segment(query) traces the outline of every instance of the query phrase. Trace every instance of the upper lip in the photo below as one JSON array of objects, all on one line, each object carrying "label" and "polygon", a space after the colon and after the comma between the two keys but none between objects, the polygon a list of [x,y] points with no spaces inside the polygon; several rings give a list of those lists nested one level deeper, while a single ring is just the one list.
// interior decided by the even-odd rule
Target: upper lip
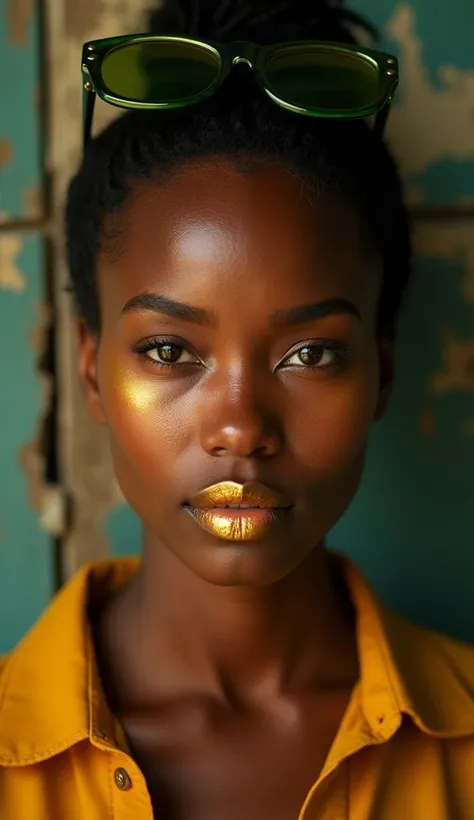
[{"label": "upper lip", "polygon": [[282,494],[262,484],[255,482],[241,484],[231,481],[226,481],[211,486],[202,490],[189,500],[190,505],[197,509],[210,509],[218,507],[225,507],[231,505],[248,505],[249,507],[270,509],[285,508],[292,506],[288,498]]}]

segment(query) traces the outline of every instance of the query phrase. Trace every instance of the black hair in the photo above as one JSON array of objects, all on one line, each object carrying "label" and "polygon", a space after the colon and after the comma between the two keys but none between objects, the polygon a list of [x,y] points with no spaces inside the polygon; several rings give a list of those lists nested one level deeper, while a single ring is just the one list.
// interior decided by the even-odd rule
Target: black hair
[{"label": "black hair", "polygon": [[[391,326],[396,318],[409,277],[411,262],[410,230],[396,166],[386,146],[364,121],[335,121],[310,118],[284,111],[257,88],[249,70],[237,68],[218,93],[203,103],[175,111],[128,112],[120,116],[90,143],[81,165],[70,186],[66,212],[67,255],[72,289],[78,310],[92,331],[100,331],[100,314],[95,274],[98,251],[116,251],[120,238],[120,224],[130,192],[138,180],[163,178],[184,162],[203,157],[220,156],[230,159],[245,170],[247,161],[276,160],[290,167],[318,193],[332,189],[354,202],[383,261],[383,278],[378,320],[379,328]],[[150,14],[150,32],[198,36],[221,42],[246,39],[262,44],[302,39],[315,39],[354,43],[356,26],[372,36],[374,30],[366,20],[343,7],[344,0],[164,0],[161,9]]]}]

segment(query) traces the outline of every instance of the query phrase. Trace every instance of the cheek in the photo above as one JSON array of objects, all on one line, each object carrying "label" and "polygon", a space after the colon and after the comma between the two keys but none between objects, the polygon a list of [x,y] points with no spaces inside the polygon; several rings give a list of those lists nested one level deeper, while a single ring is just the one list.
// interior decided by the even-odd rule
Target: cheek
[{"label": "cheek", "polygon": [[305,420],[293,428],[299,431],[297,448],[300,461],[312,472],[316,469],[319,476],[329,479],[339,477],[354,465],[360,465],[360,460],[365,451],[368,435],[374,420],[378,398],[377,380],[368,372],[356,375],[349,380],[343,380],[330,386],[326,384],[320,391],[315,392],[313,405]]},{"label": "cheek", "polygon": [[177,422],[176,415],[170,403],[166,401],[166,391],[160,381],[141,377],[136,372],[118,365],[103,367],[100,382],[102,401],[110,433],[114,457],[124,459],[136,469],[156,470],[157,466],[170,459],[182,445],[181,441],[183,430]]}]

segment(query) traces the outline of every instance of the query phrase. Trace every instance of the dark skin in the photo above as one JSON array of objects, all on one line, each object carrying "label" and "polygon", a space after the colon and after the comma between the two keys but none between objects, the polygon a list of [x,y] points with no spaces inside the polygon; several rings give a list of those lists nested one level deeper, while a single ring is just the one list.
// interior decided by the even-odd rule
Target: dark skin
[{"label": "dark skin", "polygon": [[[139,184],[128,201],[118,259],[100,254],[98,284],[102,316],[101,338],[81,326],[80,369],[91,414],[96,421],[108,425],[117,478],[126,497],[145,524],[143,563],[135,580],[102,608],[95,625],[98,660],[109,704],[123,724],[133,755],[146,778],[156,816],[170,820],[290,820],[297,817],[309,790],[320,774],[359,675],[353,610],[324,545],[324,537],[348,507],[360,482],[369,427],[385,412],[392,382],[393,341],[375,330],[382,266],[353,207],[335,195],[310,196],[292,172],[275,164],[264,164],[243,176],[227,161],[217,159],[186,165],[165,184]],[[225,542],[201,529],[182,504],[201,489],[224,480],[260,482],[292,497],[292,519],[258,542]],[[124,312],[124,305],[146,292],[201,310],[197,315],[153,299]],[[171,355],[173,366],[161,369],[156,362]],[[295,307],[320,305],[295,313]]]}]

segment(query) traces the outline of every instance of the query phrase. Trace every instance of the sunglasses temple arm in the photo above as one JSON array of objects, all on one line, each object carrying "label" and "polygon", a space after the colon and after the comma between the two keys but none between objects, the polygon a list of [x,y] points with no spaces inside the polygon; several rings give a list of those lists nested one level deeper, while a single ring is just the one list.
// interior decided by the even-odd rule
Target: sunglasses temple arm
[{"label": "sunglasses temple arm", "polygon": [[384,133],[386,125],[390,111],[390,102],[387,102],[381,110],[377,113],[375,121],[373,130],[375,135],[381,139]]},{"label": "sunglasses temple arm", "polygon": [[83,150],[85,151],[90,140],[93,114],[96,96],[94,89],[87,89],[84,85],[83,90],[82,107],[83,105]]}]

